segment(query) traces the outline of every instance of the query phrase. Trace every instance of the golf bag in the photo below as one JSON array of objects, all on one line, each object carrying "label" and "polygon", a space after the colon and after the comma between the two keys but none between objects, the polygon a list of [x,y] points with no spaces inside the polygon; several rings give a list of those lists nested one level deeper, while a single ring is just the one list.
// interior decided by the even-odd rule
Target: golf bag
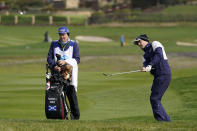
[{"label": "golf bag", "polygon": [[65,120],[63,119],[68,119],[67,116],[69,109],[68,110],[68,105],[65,98],[66,97],[64,93],[66,92],[66,85],[68,84],[68,80],[67,82],[61,75],[60,72],[55,72],[49,73],[48,71],[49,67],[47,63],[46,68],[46,82],[45,99],[45,112],[47,119],[60,119]]}]

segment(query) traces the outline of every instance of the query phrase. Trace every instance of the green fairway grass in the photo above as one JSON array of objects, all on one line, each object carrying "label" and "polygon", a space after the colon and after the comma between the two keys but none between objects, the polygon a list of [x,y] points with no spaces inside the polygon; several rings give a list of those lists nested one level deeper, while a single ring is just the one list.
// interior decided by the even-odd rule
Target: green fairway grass
[{"label": "green fairway grass", "polygon": [[[197,130],[197,80],[197,47],[176,46],[176,41],[193,42],[195,44],[197,31],[195,26],[154,27],[99,27],[95,26],[87,27],[70,27],[70,36],[73,40],[77,35],[82,35],[101,36],[111,38],[114,42],[89,42],[79,41],[81,57],[81,62],[79,65],[79,85],[77,94],[78,96],[81,117],[79,121],[46,120],[44,108],[45,100],[45,70],[46,58],[50,44],[44,42],[44,32],[48,31],[53,40],[58,40],[57,27],[51,26],[45,26],[41,27],[33,26],[0,26],[0,119],[0,130],[33,130],[52,130],[61,130],[100,131],[154,130],[185,130]],[[129,74],[119,75],[111,77],[106,77],[101,73],[114,73],[141,69],[143,52],[137,47],[133,45],[131,41],[140,33],[147,33],[150,37],[151,41],[156,40],[160,41],[165,47],[172,71],[172,80],[169,88],[165,94],[162,102],[172,121],[171,123],[157,122],[153,116],[149,99],[153,77],[148,73],[141,72]],[[125,35],[127,45],[124,47],[120,47],[120,40],[121,33]]]},{"label": "green fairway grass", "polygon": [[197,6],[191,5],[177,5],[175,6],[169,6],[168,8],[164,9],[163,13],[166,14],[183,14],[188,15],[195,14],[195,13],[197,10]]}]

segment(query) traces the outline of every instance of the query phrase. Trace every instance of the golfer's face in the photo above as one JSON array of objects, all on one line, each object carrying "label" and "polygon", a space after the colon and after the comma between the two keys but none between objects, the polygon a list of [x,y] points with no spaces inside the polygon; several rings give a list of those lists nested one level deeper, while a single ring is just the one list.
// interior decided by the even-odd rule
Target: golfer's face
[{"label": "golfer's face", "polygon": [[59,34],[60,39],[62,42],[66,42],[68,40],[68,36],[65,32],[65,34]]},{"label": "golfer's face", "polygon": [[138,42],[138,46],[142,49],[144,49],[147,44],[147,42],[143,40],[141,40]]}]

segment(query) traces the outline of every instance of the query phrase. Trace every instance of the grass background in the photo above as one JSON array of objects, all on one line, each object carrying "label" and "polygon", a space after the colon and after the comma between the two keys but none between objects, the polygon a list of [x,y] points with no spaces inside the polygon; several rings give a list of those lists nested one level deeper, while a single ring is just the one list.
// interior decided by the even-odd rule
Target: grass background
[{"label": "grass background", "polygon": [[[46,58],[50,44],[44,42],[44,32],[48,31],[53,40],[58,39],[57,27],[53,26],[42,26],[42,28],[38,26],[0,26],[0,121],[0,130],[78,130],[82,131],[107,130],[123,131],[128,130],[197,130],[197,100],[196,93],[197,84],[196,79],[197,75],[197,63],[196,58],[189,54],[196,55],[197,47],[176,46],[176,41],[191,42],[196,43],[196,37],[197,31],[195,26],[183,25],[185,26],[161,27],[108,27],[102,26],[74,27],[69,27],[71,39],[75,39],[75,36],[80,35],[102,36],[110,38],[114,41],[109,43],[97,42],[87,42],[79,41],[81,57],[81,62],[79,65],[79,82],[78,93],[79,105],[81,113],[81,119],[77,121],[48,120],[45,118],[44,107],[45,85],[45,70]],[[165,94],[162,102],[166,110],[171,117],[172,123],[160,123],[155,121],[153,117],[151,107],[149,101],[150,89],[153,78],[149,73],[136,73],[117,76],[107,78],[102,75],[102,72],[111,73],[134,70],[141,68],[141,57],[143,53],[139,48],[133,45],[131,41],[138,35],[143,33],[147,33],[151,41],[156,40],[162,42],[165,47],[172,71],[172,80],[169,88]],[[120,36],[124,34],[127,46],[120,48]]]},{"label": "grass background", "polygon": [[193,5],[173,5],[175,6],[170,6],[167,8],[165,8],[162,12],[162,13],[167,14],[179,14],[190,15],[195,14],[195,13],[197,10],[197,6]]}]

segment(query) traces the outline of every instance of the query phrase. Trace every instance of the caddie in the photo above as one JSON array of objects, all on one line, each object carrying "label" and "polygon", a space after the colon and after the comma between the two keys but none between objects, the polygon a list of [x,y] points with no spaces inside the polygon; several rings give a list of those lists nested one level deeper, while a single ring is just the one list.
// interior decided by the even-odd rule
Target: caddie
[{"label": "caddie", "polygon": [[[69,38],[69,35],[70,33],[68,28],[64,26],[63,26],[58,29],[59,39],[60,40],[52,41],[51,45],[49,49],[47,60],[50,67],[50,69],[61,72],[61,67],[59,67],[66,64],[70,64],[72,67],[72,78],[71,76],[72,82],[71,80],[70,86],[67,87],[66,94],[68,98],[70,104],[71,112],[71,119],[79,120],[80,114],[78,104],[77,95],[76,95],[78,83],[78,65],[80,62],[80,54],[78,44],[74,41]],[[56,54],[58,54],[61,56],[61,60],[58,61],[59,66],[58,64],[57,66],[57,59]]]},{"label": "caddie", "polygon": [[162,96],[163,96],[169,85],[171,80],[171,71],[170,67],[168,63],[168,59],[165,52],[163,45],[158,41],[154,41],[151,43],[150,44],[149,39],[146,34],[141,34],[143,35],[139,35],[134,41],[134,44],[139,46],[145,53],[143,56],[143,61],[144,59],[142,70],[142,72],[150,72],[154,77],[154,78],[151,91],[150,100],[151,103],[154,116],[155,119],[159,121],[170,121],[170,117],[169,117],[161,103]]}]

